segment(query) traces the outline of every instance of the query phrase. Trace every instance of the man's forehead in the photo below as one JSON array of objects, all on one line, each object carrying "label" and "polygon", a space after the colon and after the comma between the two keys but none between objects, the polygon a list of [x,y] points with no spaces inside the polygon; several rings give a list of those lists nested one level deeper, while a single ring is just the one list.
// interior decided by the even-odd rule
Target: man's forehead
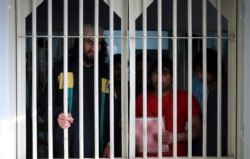
[{"label": "man's forehead", "polygon": [[[91,24],[86,24],[84,27],[84,35],[87,36],[91,36],[95,35],[95,26]],[[102,27],[98,27],[99,30],[98,31],[99,35],[102,36],[104,31]]]},{"label": "man's forehead", "polygon": [[170,72],[169,68],[165,67],[163,67],[162,71],[169,72]]},{"label": "man's forehead", "polygon": [[[170,71],[167,67],[163,67],[162,70],[162,72],[170,72]],[[157,69],[153,72],[158,72],[158,69]]]},{"label": "man's forehead", "polygon": [[[85,40],[88,40],[92,42],[93,44],[95,42],[95,38],[85,38]],[[99,37],[98,42],[101,42],[102,40],[102,38],[100,38]]]}]

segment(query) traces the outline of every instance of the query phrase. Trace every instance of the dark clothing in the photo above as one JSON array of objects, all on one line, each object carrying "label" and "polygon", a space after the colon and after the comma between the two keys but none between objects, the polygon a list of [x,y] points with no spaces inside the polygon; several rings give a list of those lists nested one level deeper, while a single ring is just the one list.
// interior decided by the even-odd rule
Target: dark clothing
[{"label": "dark clothing", "polygon": [[[84,145],[88,145],[89,146],[84,146],[84,156],[87,157],[93,157],[94,155],[94,104],[94,72],[93,67],[89,68],[84,67],[84,96],[82,97],[84,102],[84,131]],[[72,109],[72,117],[75,119],[71,129],[72,130],[70,135],[72,139],[70,150],[72,154],[69,156],[73,156],[75,157],[79,156],[79,135],[75,135],[75,134],[79,134],[79,109]],[[78,93],[75,93],[79,91],[78,87],[76,87],[74,93],[76,98],[79,99]],[[72,105],[78,105],[78,101],[74,100],[74,104]]]},{"label": "dark clothing", "polygon": [[[212,90],[209,90],[207,100],[207,156],[217,156],[217,122],[218,124],[217,113],[218,108],[217,105],[217,88],[216,88]],[[227,121],[228,113],[228,108],[227,87],[227,83],[225,80],[222,84],[221,109],[221,152],[222,156],[227,156],[227,149],[228,143],[227,139],[228,127],[228,119]],[[194,140],[193,143],[193,156],[202,156],[202,138],[196,140]]]},{"label": "dark clothing", "polygon": [[[84,92],[83,99],[84,103],[83,107],[84,111],[84,151],[84,157],[94,157],[95,148],[94,133],[94,67],[88,68],[84,67],[83,77],[84,85]],[[110,131],[109,122],[109,90],[108,71],[106,66],[100,66],[99,69],[99,142],[100,156],[102,156],[103,151],[105,147],[109,141],[109,129]],[[58,126],[57,119],[59,114],[63,112],[63,89],[60,85],[60,74],[63,79],[63,63],[61,62],[54,65],[53,74],[53,99],[54,133],[54,157],[63,157],[64,150],[63,147],[63,129]],[[79,72],[79,68],[78,63],[72,62],[69,61],[68,72],[73,75],[73,88],[68,87],[69,90],[72,89],[72,109],[71,113],[74,120],[69,129],[69,157],[79,157]],[[43,93],[46,95],[42,97],[43,100],[39,101],[39,114],[47,121],[47,104],[44,99],[46,99],[47,90]],[[118,106],[115,98],[115,113],[120,110],[119,105]],[[115,122],[115,129],[117,129],[117,126]],[[68,100],[69,104],[70,106],[70,100]],[[68,82],[70,81],[68,76]]]},{"label": "dark clothing", "polygon": [[[207,155],[210,156],[217,156],[217,122],[218,124],[217,113],[218,108],[217,105],[217,87],[216,89],[209,91],[207,102]],[[222,94],[221,103],[222,101],[221,110],[221,152],[222,156],[226,156],[227,154],[227,149],[228,143],[227,139],[228,125],[228,119],[227,121],[228,113],[228,106],[227,99],[228,101],[227,94],[227,82],[223,82],[225,83],[222,83]]]}]

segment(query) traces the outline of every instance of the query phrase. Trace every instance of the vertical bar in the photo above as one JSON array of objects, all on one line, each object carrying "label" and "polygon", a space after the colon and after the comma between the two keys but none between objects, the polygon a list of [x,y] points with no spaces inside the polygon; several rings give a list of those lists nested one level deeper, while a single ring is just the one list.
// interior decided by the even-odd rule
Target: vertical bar
[{"label": "vertical bar", "polygon": [[221,86],[222,74],[221,70],[222,66],[221,55],[221,1],[219,0],[217,0],[217,32],[218,36],[217,40],[218,52],[217,50],[218,62],[218,77],[218,83],[217,92],[218,90],[217,96],[218,94],[217,101],[217,120],[218,118],[217,125],[217,157],[221,157],[221,123],[221,99],[222,93]]},{"label": "vertical bar", "polygon": [[135,158],[135,95],[135,71],[135,2],[134,0],[130,0],[129,3],[129,19],[130,17],[129,24],[129,34],[130,58],[130,77],[129,75],[130,81],[130,100],[129,102],[130,110],[129,121],[130,119],[129,126],[130,124],[129,131],[129,158]]},{"label": "vertical bar", "polygon": [[177,156],[177,0],[174,0],[173,3],[173,157],[176,158]]},{"label": "vertical bar", "polygon": [[207,119],[207,72],[207,51],[207,0],[203,0],[202,3],[202,14],[203,18],[202,23],[203,28],[202,33],[203,38],[202,40],[203,60],[203,64],[202,68],[203,72],[203,81],[202,85],[203,89],[201,90],[203,90],[202,94],[203,94],[203,114],[203,157],[206,157],[207,155]]},{"label": "vertical bar", "polygon": [[[242,147],[242,139],[238,137],[242,136],[240,130],[241,132],[242,123],[240,123],[242,115],[240,115],[242,112],[242,107],[237,107],[234,105],[242,105],[241,102],[243,101],[241,91],[243,87],[240,81],[242,81],[242,73],[241,64],[243,64],[243,61],[242,54],[237,54],[237,52],[241,52],[241,47],[236,47],[236,43],[241,43],[241,40],[237,39],[236,41],[236,35],[241,33],[236,31],[239,27],[240,21],[236,21],[241,18],[236,18],[238,14],[237,15],[237,11],[239,11],[236,6],[240,5],[239,1],[232,0],[228,1],[225,1],[231,4],[227,6],[227,10],[231,10],[228,16],[228,35],[230,39],[227,40],[228,44],[227,45],[227,50],[228,56],[227,60],[228,66],[226,70],[224,70],[228,72],[227,77],[227,83],[237,83],[236,85],[232,84],[227,85],[227,89],[230,90],[227,94],[228,98],[228,114],[226,118],[227,119],[228,129],[228,156],[235,156],[240,159],[241,154],[243,154],[241,149]],[[237,141],[236,143],[235,145],[235,141]],[[239,140],[236,139],[238,138]]]},{"label": "vertical bar", "polygon": [[99,80],[98,78],[99,72],[98,68],[99,64],[98,49],[98,34],[99,20],[98,22],[99,16],[99,0],[95,0],[95,7],[94,12],[95,10],[94,28],[95,32],[94,43],[94,52],[95,50],[94,59],[94,106],[95,110],[94,114],[95,118],[95,127],[94,125],[95,133],[95,158],[99,158],[99,83],[98,85]]},{"label": "vertical bar", "polygon": [[[234,39],[228,40],[228,57],[227,61],[228,63],[228,67],[226,71],[228,71],[228,83],[236,83],[236,85],[232,84],[232,85],[228,84],[228,90],[232,90],[228,94],[228,118],[227,116],[228,124],[228,136],[230,136],[228,143],[228,156],[234,156],[237,158],[243,158],[250,152],[246,152],[245,141],[246,137],[244,133],[246,129],[245,120],[245,114],[249,114],[249,108],[248,111],[243,106],[247,100],[249,104],[249,100],[249,89],[245,89],[247,81],[244,85],[245,80],[249,79],[249,74],[248,77],[244,76],[244,67],[249,68],[248,58],[247,58],[246,54],[242,54],[243,50],[245,50],[245,47],[238,47],[238,44],[242,44],[244,40],[234,35],[242,35],[244,32],[244,30],[240,29],[243,25],[242,20],[244,19],[238,17],[241,13],[241,9],[238,9],[239,6],[244,6],[244,1],[238,1],[230,0],[230,7],[230,22],[228,25],[229,29],[228,30],[230,38],[231,36]],[[230,123],[234,120],[233,124]],[[249,124],[247,129],[249,130]],[[249,22],[247,25],[249,26]],[[249,139],[249,133],[248,136]]]},{"label": "vertical bar", "polygon": [[126,60],[121,60],[121,98],[121,112],[124,112],[121,114],[122,118],[121,122],[122,124],[122,157],[127,158],[128,158],[129,150],[129,140],[128,142],[129,136],[129,106],[128,101],[129,103],[128,96],[128,71],[128,62],[127,62],[129,54],[128,56],[129,49],[128,51],[128,47],[128,22],[129,20],[128,15],[128,7],[129,1],[122,1],[124,8],[125,8],[123,13],[122,16],[124,18],[121,22],[121,36],[127,38],[121,38],[121,58]]},{"label": "vertical bar", "polygon": [[[68,115],[68,77],[67,79],[68,75],[68,36],[67,38],[68,34],[68,0],[64,0],[64,35],[63,39],[64,43],[63,48],[63,66],[64,84],[63,82],[64,88],[63,90],[64,96],[63,100],[64,104],[64,113],[67,117]],[[68,157],[68,129],[64,129],[64,159],[67,159]]]},{"label": "vertical bar", "polygon": [[80,35],[79,40],[79,98],[80,96],[79,101],[79,140],[80,138],[79,145],[79,155],[80,159],[83,159],[84,155],[84,133],[83,129],[84,125],[83,101],[84,101],[83,82],[83,46],[83,0],[79,0],[79,37]]},{"label": "vertical bar", "polygon": [[143,1],[142,6],[143,4],[143,157],[146,158],[147,158],[147,91],[146,93],[147,89],[147,5],[147,1]]},{"label": "vertical bar", "polygon": [[[157,8],[158,10],[157,14],[158,20],[158,81],[161,81],[162,79],[162,0],[158,0]],[[158,158],[161,159],[162,157],[162,120],[163,122],[162,117],[162,82],[158,82],[158,117],[158,152]]]},{"label": "vertical bar", "polygon": [[33,158],[36,159],[37,157],[37,68],[37,49],[36,44],[37,46],[37,38],[36,40],[37,32],[37,22],[36,15],[37,17],[36,6],[36,0],[33,0],[32,3],[32,131],[32,142]]},{"label": "vertical bar", "polygon": [[16,100],[17,108],[16,106],[17,112],[17,159],[27,158],[26,153],[27,144],[26,139],[27,139],[26,132],[27,131],[26,122],[26,92],[26,52],[25,47],[27,38],[21,38],[21,35],[25,35],[25,17],[26,17],[24,12],[25,4],[20,1],[16,1],[16,15],[17,19],[16,23],[17,27],[17,51],[16,55],[17,65],[16,64],[17,70],[17,97],[16,95],[17,101]]},{"label": "vertical bar", "polygon": [[110,157],[111,159],[114,158],[114,57],[113,59],[114,51],[114,27],[113,23],[114,19],[114,9],[113,0],[110,0],[110,8],[109,12],[110,16],[110,23],[109,21],[110,29]]},{"label": "vertical bar", "polygon": [[53,108],[52,101],[53,100],[52,98],[53,94],[52,96],[52,64],[53,60],[52,51],[52,0],[48,0],[48,140],[49,138],[48,149],[49,149],[48,154],[49,158],[52,159],[53,157],[53,123],[52,125],[53,117],[53,113],[52,106]]},{"label": "vertical bar", "polygon": [[192,156],[192,0],[188,0],[188,157],[191,158]]}]

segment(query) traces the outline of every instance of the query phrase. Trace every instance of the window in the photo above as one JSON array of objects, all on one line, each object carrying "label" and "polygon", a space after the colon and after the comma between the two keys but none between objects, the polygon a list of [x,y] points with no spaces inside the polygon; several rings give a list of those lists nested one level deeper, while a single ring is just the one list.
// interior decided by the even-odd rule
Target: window
[{"label": "window", "polygon": [[[109,65],[108,88],[110,105],[109,110],[110,124],[110,142],[111,154],[115,157],[132,158],[137,155],[136,148],[136,95],[142,92],[143,106],[143,113],[147,112],[147,100],[146,91],[152,88],[150,76],[150,69],[154,67],[147,64],[153,61],[167,57],[173,61],[172,87],[173,95],[173,131],[173,144],[169,145],[174,157],[180,157],[177,139],[179,129],[177,125],[179,118],[177,111],[179,101],[177,95],[179,89],[186,91],[188,96],[186,132],[187,136],[187,148],[185,153],[189,158],[196,155],[204,157],[209,156],[209,137],[222,138],[226,136],[226,146],[222,140],[216,140],[215,153],[211,156],[229,156],[236,159],[236,147],[234,143],[236,136],[236,55],[236,2],[232,0],[228,3],[223,0],[188,0],[181,0],[177,1],[171,0],[153,0],[143,1],[129,0],[125,1],[91,0],[68,1],[50,0],[39,1],[33,0],[31,4],[17,1],[18,23],[18,36],[17,34],[19,61],[18,79],[19,97],[18,116],[20,120],[18,124],[18,157],[52,157],[56,147],[53,143],[56,132],[55,127],[57,118],[53,116],[56,108],[54,93],[59,90],[54,82],[59,80],[54,67],[59,63],[64,81],[71,81],[70,75],[71,69],[70,62],[73,58],[78,65],[77,70],[84,71],[80,68],[85,64],[78,61],[84,49],[83,38],[93,38],[93,43],[98,42],[98,38],[103,38],[107,44],[108,55],[103,62]],[[191,122],[192,118],[192,95],[195,91],[193,81],[195,75],[194,58],[199,52],[203,55],[202,59],[203,63],[199,69],[203,70],[201,76],[203,80],[200,104],[202,116],[202,128],[203,132],[199,141],[192,140],[193,131]],[[100,101],[102,97],[98,92],[103,90],[98,78],[101,73],[102,67],[97,67],[98,63],[94,61],[95,70],[93,81],[94,85],[93,89],[94,97],[93,103],[94,109],[93,127],[96,131],[93,144],[94,156],[99,156],[99,151],[103,150],[99,141],[102,129],[99,125],[104,121],[98,114],[102,111]],[[113,67],[117,61],[112,55],[121,53],[121,77],[120,86],[116,87],[116,82],[113,76]],[[60,100],[62,111],[67,114],[71,112],[66,105],[70,104],[70,86],[65,84],[63,87],[69,90],[63,89],[60,95],[65,97]],[[120,138],[120,143],[121,152],[117,152],[116,133],[114,129],[116,124],[116,101],[122,112],[119,116],[121,121]],[[211,86],[208,79],[210,66],[216,69],[216,79],[213,84],[215,92],[211,96]],[[80,84],[79,94],[84,93],[83,98],[78,98],[80,112],[83,111],[85,97],[84,86]],[[64,146],[69,147],[72,141],[71,131],[64,130],[65,138]],[[86,35],[84,26],[89,23],[94,24],[93,35]],[[210,49],[217,52],[216,61],[208,61]],[[209,121],[216,118],[220,120],[215,120],[216,130],[214,135],[208,129],[212,127]],[[80,127],[77,131],[80,141],[85,140],[83,133],[85,129]],[[136,62],[141,57],[142,69],[140,75],[136,71],[138,66]],[[45,102],[46,108],[45,116],[41,114],[40,102]],[[61,155],[71,156],[71,148],[63,150]],[[96,55],[99,46],[94,45],[95,59],[100,59],[102,54]],[[73,81],[84,81],[84,75],[79,74]],[[157,105],[160,114],[165,111],[163,104]],[[203,146],[198,146],[199,150],[195,151],[195,142],[202,142]],[[162,91],[157,91],[159,102],[163,97]],[[76,121],[83,125],[83,113]],[[154,116],[161,126],[161,115]],[[83,155],[85,149],[79,148],[78,155]],[[211,112],[210,105],[215,105],[215,113]],[[77,147],[86,146],[83,142],[79,142]],[[160,70],[157,79],[162,82]],[[228,127],[223,128],[224,117]],[[104,34],[99,30],[97,26],[102,26]],[[219,100],[208,102],[211,97]],[[117,101],[117,94],[121,94],[121,98]],[[147,157],[147,153],[141,153],[142,156]],[[162,88],[162,84],[158,84],[158,89]],[[226,110],[222,107],[226,101]],[[145,136],[147,127],[143,127]],[[143,151],[148,150],[144,144]],[[146,117],[144,117],[143,123],[146,124]],[[159,133],[160,141],[162,137],[162,133]],[[228,153],[223,153],[225,147]],[[144,137],[144,143],[148,140]],[[158,150],[163,149],[159,145]],[[223,77],[227,79],[226,84]],[[224,83],[227,91],[224,90]],[[225,68],[222,72],[220,68]],[[138,82],[142,83],[138,87]],[[122,93],[117,93],[118,89]],[[121,154],[116,156],[116,152]],[[226,111],[225,115],[221,115]]]}]

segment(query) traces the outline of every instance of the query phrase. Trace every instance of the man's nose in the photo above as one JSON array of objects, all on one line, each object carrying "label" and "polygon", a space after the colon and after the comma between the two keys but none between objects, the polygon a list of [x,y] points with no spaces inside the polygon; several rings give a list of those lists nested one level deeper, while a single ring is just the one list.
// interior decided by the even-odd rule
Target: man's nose
[{"label": "man's nose", "polygon": [[94,43],[92,46],[91,44],[91,48],[93,51],[95,47]]},{"label": "man's nose", "polygon": [[94,51],[95,46],[94,43],[90,46],[91,51]]},{"label": "man's nose", "polygon": [[97,45],[97,47],[101,44],[99,42],[95,43],[95,41],[92,41],[91,45],[94,49],[95,45]]}]

